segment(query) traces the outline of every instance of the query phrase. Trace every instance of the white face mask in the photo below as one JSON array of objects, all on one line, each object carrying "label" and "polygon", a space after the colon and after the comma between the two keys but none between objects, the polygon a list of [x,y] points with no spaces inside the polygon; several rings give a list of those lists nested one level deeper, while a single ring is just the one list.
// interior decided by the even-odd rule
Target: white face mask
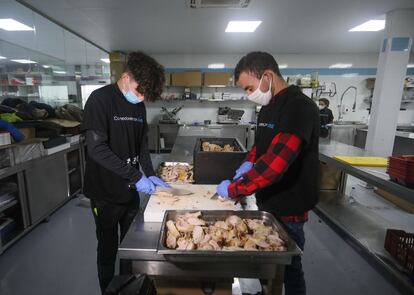
[{"label": "white face mask", "polygon": [[319,105],[319,110],[323,110],[325,107],[326,106]]},{"label": "white face mask", "polygon": [[263,80],[263,75],[262,78],[260,80],[258,88],[253,92],[249,95],[247,97],[249,100],[263,106],[268,105],[270,101],[272,98],[272,94],[271,90],[272,84],[272,79],[269,86],[269,90],[266,93],[262,92],[260,88],[262,80]]}]

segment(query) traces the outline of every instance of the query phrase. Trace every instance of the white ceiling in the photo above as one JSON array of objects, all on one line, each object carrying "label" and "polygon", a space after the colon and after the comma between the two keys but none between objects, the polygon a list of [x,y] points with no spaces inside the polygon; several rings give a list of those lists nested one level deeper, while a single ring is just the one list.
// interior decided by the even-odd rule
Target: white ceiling
[{"label": "white ceiling", "polygon": [[[114,50],[130,51],[139,49],[154,54],[181,54],[185,53],[198,54],[239,54],[254,50],[265,50],[276,54],[297,53],[373,53],[378,52],[384,32],[350,33],[349,29],[371,18],[395,9],[414,8],[414,0],[252,0],[251,6],[246,9],[189,9],[186,0],[153,0],[149,1],[135,0],[23,0],[28,4],[82,36],[109,51]],[[263,20],[262,24],[254,34],[226,34],[224,30],[229,20]]]}]

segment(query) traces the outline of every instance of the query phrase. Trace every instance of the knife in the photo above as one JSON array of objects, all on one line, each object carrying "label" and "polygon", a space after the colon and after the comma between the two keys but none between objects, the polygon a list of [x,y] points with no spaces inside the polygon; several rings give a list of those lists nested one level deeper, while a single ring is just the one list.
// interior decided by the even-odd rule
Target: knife
[{"label": "knife", "polygon": [[190,195],[194,193],[190,191],[189,190],[177,188],[169,187],[157,187],[156,190],[156,192],[164,192],[169,193],[176,196],[179,196]]},{"label": "knife", "polygon": [[209,198],[212,200],[217,200],[219,195],[218,195],[217,191],[212,197]]}]

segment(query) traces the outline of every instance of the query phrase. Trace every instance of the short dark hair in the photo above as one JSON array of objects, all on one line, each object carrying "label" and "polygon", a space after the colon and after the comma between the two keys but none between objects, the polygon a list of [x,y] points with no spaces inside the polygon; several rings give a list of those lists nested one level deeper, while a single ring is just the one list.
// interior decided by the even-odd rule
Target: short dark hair
[{"label": "short dark hair", "polygon": [[235,81],[238,81],[241,73],[244,72],[250,73],[254,75],[259,79],[261,78],[265,70],[270,70],[274,72],[277,76],[282,77],[280,72],[279,67],[276,61],[272,55],[266,52],[255,51],[257,52],[251,52],[244,56],[238,63],[235,69]]},{"label": "short dark hair", "polygon": [[328,99],[324,98],[320,98],[319,101],[319,102],[323,102],[327,107],[329,107],[330,101]]},{"label": "short dark hair", "polygon": [[138,83],[137,91],[144,95],[145,99],[149,101],[154,101],[160,97],[165,83],[164,67],[158,63],[155,59],[149,56],[142,52],[133,52],[128,55],[128,58],[125,71]]}]

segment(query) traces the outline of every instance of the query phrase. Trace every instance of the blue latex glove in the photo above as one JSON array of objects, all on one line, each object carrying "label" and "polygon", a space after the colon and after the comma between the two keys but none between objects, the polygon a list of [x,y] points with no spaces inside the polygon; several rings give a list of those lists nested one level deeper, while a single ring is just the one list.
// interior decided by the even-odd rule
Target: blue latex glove
[{"label": "blue latex glove", "polygon": [[138,192],[140,192],[148,194],[153,194],[155,191],[155,187],[151,180],[150,180],[145,176],[143,175],[140,179],[135,185],[136,188]]},{"label": "blue latex glove", "polygon": [[242,175],[252,169],[253,165],[254,164],[248,161],[245,161],[236,171],[236,173],[233,179],[234,180],[236,180],[242,177]]},{"label": "blue latex glove", "polygon": [[23,141],[25,137],[24,136],[19,129],[18,129],[12,124],[4,120],[0,120],[0,130],[4,130],[8,132],[9,132],[13,139],[17,142]]},{"label": "blue latex glove", "polygon": [[170,187],[170,185],[165,182],[158,177],[156,176],[150,176],[149,179],[155,186],[166,187]]},{"label": "blue latex glove", "polygon": [[228,199],[229,198],[228,191],[228,187],[231,183],[231,181],[229,180],[223,180],[217,187],[217,192],[219,196],[223,197]]}]

